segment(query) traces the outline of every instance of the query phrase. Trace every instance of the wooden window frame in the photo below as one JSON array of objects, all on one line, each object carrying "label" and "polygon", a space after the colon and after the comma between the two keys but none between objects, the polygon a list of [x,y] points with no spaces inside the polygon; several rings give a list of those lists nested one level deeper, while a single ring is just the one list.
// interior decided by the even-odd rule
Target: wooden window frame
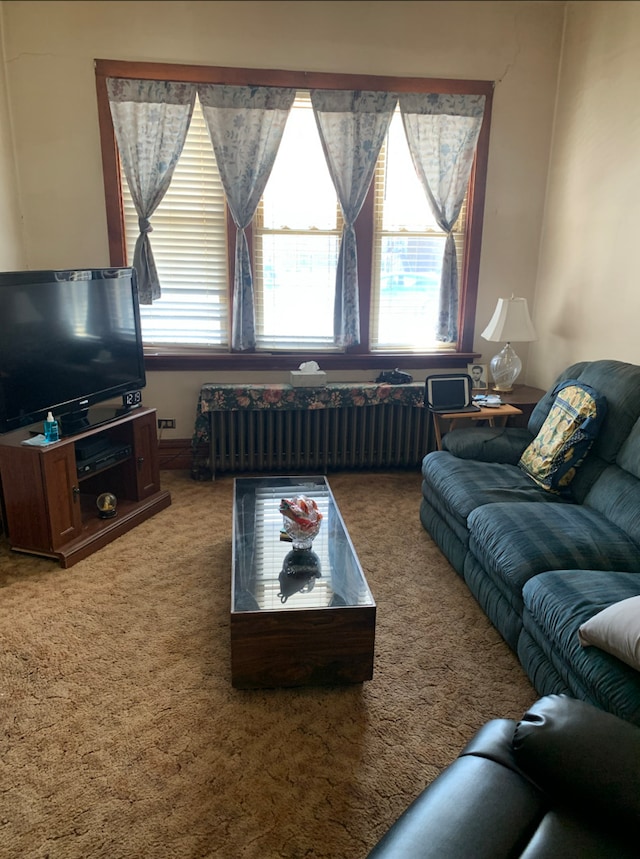
[{"label": "wooden window frame", "polygon": [[[289,370],[298,365],[295,360],[316,360],[326,370],[410,368],[466,368],[466,364],[477,360],[479,353],[472,351],[476,310],[488,157],[489,139],[494,83],[489,81],[451,80],[253,69],[138,62],[96,59],[95,66],[99,126],[101,143],[110,264],[115,267],[127,264],[121,188],[120,164],[107,94],[106,79],[112,77],[199,83],[292,87],[299,89],[342,89],[463,94],[480,94],[485,96],[485,109],[469,186],[464,262],[460,272],[459,335],[455,350],[420,353],[369,352],[369,328],[374,186],[373,182],[355,226],[359,250],[360,318],[367,321],[362,326],[362,343],[341,353],[319,352],[246,353],[202,351],[187,354],[155,349],[144,357],[148,370]],[[228,215],[228,252],[230,279],[233,271],[235,225]]]}]

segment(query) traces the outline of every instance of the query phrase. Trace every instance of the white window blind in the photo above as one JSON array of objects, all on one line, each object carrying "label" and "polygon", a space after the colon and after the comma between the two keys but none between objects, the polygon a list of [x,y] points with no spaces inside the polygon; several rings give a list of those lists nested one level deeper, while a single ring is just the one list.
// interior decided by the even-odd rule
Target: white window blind
[{"label": "white window blind", "polygon": [[[443,347],[434,337],[438,313],[441,269],[446,236],[436,223],[413,165],[399,109],[396,109],[375,171],[375,201],[373,278],[371,300],[370,351],[430,351]],[[459,273],[462,269],[466,206],[466,200],[455,228]]]},{"label": "white window blind", "polygon": [[[162,290],[161,298],[148,305],[140,305],[144,345],[165,344],[228,348],[229,314],[226,215],[224,194],[213,150],[200,105],[197,99],[184,148],[167,193],[151,218],[152,230],[150,240]],[[126,182],[123,177],[123,199],[127,256],[131,265],[136,238],[139,234],[138,219]]]}]

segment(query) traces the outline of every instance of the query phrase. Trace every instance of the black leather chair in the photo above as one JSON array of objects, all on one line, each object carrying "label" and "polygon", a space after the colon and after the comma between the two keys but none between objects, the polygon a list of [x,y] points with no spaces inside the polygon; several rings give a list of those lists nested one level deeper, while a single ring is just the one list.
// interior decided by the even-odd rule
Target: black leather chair
[{"label": "black leather chair", "polygon": [[537,701],[519,722],[497,719],[484,725],[461,752],[460,756],[422,792],[372,850],[368,859],[600,859],[638,859],[640,855],[640,728],[576,699],[551,694]]}]

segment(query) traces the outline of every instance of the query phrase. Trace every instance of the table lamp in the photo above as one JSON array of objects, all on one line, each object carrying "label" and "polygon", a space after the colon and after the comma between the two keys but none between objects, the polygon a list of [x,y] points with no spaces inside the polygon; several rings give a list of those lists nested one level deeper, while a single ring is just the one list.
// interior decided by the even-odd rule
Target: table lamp
[{"label": "table lamp", "polygon": [[490,361],[491,374],[494,381],[494,389],[499,392],[508,392],[513,390],[513,386],[522,368],[521,361],[511,345],[511,341],[520,342],[528,342],[538,339],[529,314],[526,298],[514,297],[512,294],[511,298],[499,298],[493,316],[481,336],[488,341],[506,341],[505,345]]}]

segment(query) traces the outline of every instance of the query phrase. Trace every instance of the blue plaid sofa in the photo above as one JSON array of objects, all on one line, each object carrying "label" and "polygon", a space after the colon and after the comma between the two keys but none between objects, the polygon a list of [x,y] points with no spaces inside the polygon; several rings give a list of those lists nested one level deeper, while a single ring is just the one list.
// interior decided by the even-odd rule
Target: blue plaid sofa
[{"label": "blue plaid sofa", "polygon": [[[443,450],[427,453],[422,464],[421,522],[466,584],[495,627],[517,655],[539,694],[569,694],[640,725],[640,672],[597,646],[581,647],[577,632],[581,624],[612,604],[640,594],[640,366],[609,359],[576,363],[566,369],[534,409],[525,428],[478,428],[453,430],[443,438]],[[606,418],[594,443],[570,485],[570,496],[560,496],[540,487],[518,465],[521,454],[538,433],[553,404],[556,384],[571,379],[590,386],[607,398]]]}]

